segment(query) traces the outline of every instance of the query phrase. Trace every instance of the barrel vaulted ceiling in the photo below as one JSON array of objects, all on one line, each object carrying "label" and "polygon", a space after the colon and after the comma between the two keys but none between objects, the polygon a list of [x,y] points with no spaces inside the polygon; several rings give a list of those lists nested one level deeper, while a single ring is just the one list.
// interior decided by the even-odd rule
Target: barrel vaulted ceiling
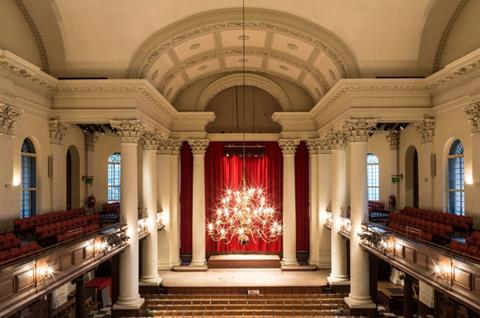
[{"label": "barrel vaulted ceiling", "polygon": [[[395,1],[373,0],[294,0],[246,0],[246,34],[242,34],[242,0],[101,0],[8,0],[23,4],[23,12],[37,40],[43,47],[43,54],[48,58],[50,74],[64,77],[146,78],[171,102],[188,86],[214,75],[240,74],[244,62],[247,72],[268,78],[283,78],[302,88],[316,103],[340,78],[422,76],[432,72],[434,59],[438,59],[442,41],[461,4],[470,0],[402,0]],[[246,43],[246,57],[242,57],[242,44]]]}]

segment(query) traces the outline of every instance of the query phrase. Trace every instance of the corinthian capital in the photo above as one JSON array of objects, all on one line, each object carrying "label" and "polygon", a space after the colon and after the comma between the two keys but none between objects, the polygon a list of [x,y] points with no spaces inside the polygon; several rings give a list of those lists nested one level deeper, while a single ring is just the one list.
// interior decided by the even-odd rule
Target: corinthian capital
[{"label": "corinthian capital", "polygon": [[110,120],[110,124],[116,133],[120,138],[121,143],[138,143],[138,142],[142,135],[144,130],[144,124],[140,120],[132,119],[122,119],[120,120]]},{"label": "corinthian capital", "polygon": [[300,141],[299,139],[280,139],[278,142],[279,146],[281,147],[283,155],[294,155],[296,151],[297,146],[299,145]]},{"label": "corinthian capital", "polygon": [[94,152],[96,143],[97,142],[99,137],[99,133],[95,132],[85,132],[85,147],[87,151],[89,151]]},{"label": "corinthian capital", "polygon": [[145,151],[146,150],[156,150],[160,141],[160,136],[157,132],[153,131],[146,131],[142,134],[141,139],[142,145]]},{"label": "corinthian capital", "polygon": [[389,144],[390,148],[390,150],[398,150],[399,148],[399,139],[400,135],[399,131],[395,130],[388,130],[385,135],[386,139]]},{"label": "corinthian capital", "polygon": [[169,139],[161,139],[158,141],[157,150],[157,154],[164,155],[170,155],[172,151],[171,142]]},{"label": "corinthian capital", "polygon": [[207,146],[208,148],[209,140],[207,139],[190,139],[192,140],[188,140],[188,144],[189,144],[192,151],[193,155],[204,155],[206,151]]},{"label": "corinthian capital", "polygon": [[63,144],[63,139],[67,131],[68,126],[64,124],[58,120],[50,120],[49,123],[49,131],[50,143],[55,144],[59,144],[59,145]]},{"label": "corinthian capital", "polygon": [[327,144],[329,144],[332,149],[342,149],[346,146],[348,142],[348,137],[347,135],[344,131],[340,130],[329,129],[325,137]]},{"label": "corinthian capital", "polygon": [[430,117],[426,117],[421,121],[416,124],[416,126],[417,130],[421,137],[421,143],[424,143],[433,142],[434,135],[435,129],[435,119]]},{"label": "corinthian capital", "polygon": [[14,133],[14,126],[16,122],[17,122],[19,118],[21,113],[20,112],[17,108],[12,105],[7,104],[3,103],[0,102],[0,134],[13,135]]},{"label": "corinthian capital", "polygon": [[480,114],[480,101],[473,103],[464,108],[464,112],[470,124],[471,130],[471,134],[475,134],[479,132],[480,132],[479,126]]},{"label": "corinthian capital", "polygon": [[318,154],[318,147],[319,139],[317,138],[311,138],[306,141],[306,145],[310,155]]},{"label": "corinthian capital", "polygon": [[360,118],[358,119],[349,119],[345,121],[343,128],[348,137],[350,142],[367,142],[368,138],[375,128],[376,124],[375,120]]},{"label": "corinthian capital", "polygon": [[183,141],[179,139],[171,139],[169,140],[171,152],[172,155],[178,155],[182,146]]}]

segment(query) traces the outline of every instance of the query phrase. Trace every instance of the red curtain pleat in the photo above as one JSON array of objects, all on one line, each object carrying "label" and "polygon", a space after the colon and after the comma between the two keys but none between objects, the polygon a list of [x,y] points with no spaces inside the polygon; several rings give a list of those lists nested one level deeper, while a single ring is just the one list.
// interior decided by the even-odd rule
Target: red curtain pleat
[{"label": "red curtain pleat", "polygon": [[302,141],[297,148],[295,156],[295,198],[296,214],[296,248],[297,252],[309,252],[309,153],[305,143]]},{"label": "red curtain pleat", "polygon": [[181,246],[180,251],[181,254],[192,254],[192,205],[193,183],[193,155],[187,142],[183,142],[180,152],[180,169],[181,167],[180,186],[180,242]]},{"label": "red curtain pleat", "polygon": [[[206,221],[210,220],[214,213],[224,190],[228,188],[237,188],[241,186],[242,180],[242,171],[243,163],[242,158],[235,156],[224,156],[224,145],[233,143],[219,142],[211,142],[208,147],[205,157],[205,185],[206,207]],[[262,157],[246,157],[246,178],[247,186],[258,186],[263,188],[266,192],[267,198],[279,214],[279,220],[281,220],[282,204],[283,157],[277,142],[256,142],[251,144],[259,144],[265,146],[265,155]],[[282,246],[282,238],[270,243],[266,243],[260,240],[255,243],[251,240],[247,245],[241,245],[238,240],[234,239],[228,244],[222,241],[216,242],[211,239],[206,232],[206,247],[207,255],[219,253],[280,253]]]}]

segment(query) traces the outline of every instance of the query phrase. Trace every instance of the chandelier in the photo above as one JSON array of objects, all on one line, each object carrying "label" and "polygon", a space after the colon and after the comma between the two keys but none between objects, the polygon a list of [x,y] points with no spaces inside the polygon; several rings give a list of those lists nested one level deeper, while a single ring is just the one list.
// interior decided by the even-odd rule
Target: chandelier
[{"label": "chandelier", "polygon": [[[248,187],[246,181],[246,167],[245,122],[243,132],[242,158],[243,162],[242,173],[242,186],[237,189],[228,189],[224,190],[216,211],[207,225],[207,232],[211,239],[215,241],[224,241],[227,245],[236,237],[242,246],[249,243],[251,239],[255,244],[260,240],[268,243],[277,240],[282,234],[282,227],[281,223],[277,218],[277,213],[274,208],[269,204],[265,195],[265,191],[260,187]],[[243,57],[242,61],[243,79],[243,114],[245,114],[245,65],[246,61],[245,56],[245,40],[243,40]],[[242,23],[243,39],[246,39],[245,34],[245,1],[243,0]],[[237,119],[238,117],[238,103],[237,105]]]}]

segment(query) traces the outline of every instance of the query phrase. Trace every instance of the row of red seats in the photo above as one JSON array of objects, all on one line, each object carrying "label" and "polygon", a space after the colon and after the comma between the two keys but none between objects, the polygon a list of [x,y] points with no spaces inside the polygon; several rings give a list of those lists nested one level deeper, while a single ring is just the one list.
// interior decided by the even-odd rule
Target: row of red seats
[{"label": "row of red seats", "polygon": [[33,229],[38,226],[49,224],[51,223],[71,219],[83,215],[85,212],[84,208],[80,208],[76,209],[71,209],[73,210],[55,212],[39,215],[33,216],[26,218],[14,220],[14,231],[17,233],[22,233],[35,230]]},{"label": "row of red seats", "polygon": [[22,245],[19,247],[14,247],[10,249],[0,251],[0,262],[2,262],[28,254],[36,251],[42,248],[35,242],[31,242]]},{"label": "row of red seats", "polygon": [[368,207],[370,212],[373,211],[384,211],[385,209],[385,204],[383,202],[379,201],[368,201]]},{"label": "row of red seats", "polygon": [[448,238],[453,231],[452,225],[445,225],[445,224],[419,218],[412,216],[405,215],[397,213],[392,213],[389,218],[389,222],[391,222],[419,229],[426,231],[431,232],[435,235],[442,238]]},{"label": "row of red seats", "polygon": [[407,226],[401,224],[395,223],[388,223],[390,224],[388,226],[392,229],[396,231],[412,237],[426,241],[431,242],[433,238],[433,233],[427,231],[421,230],[418,231],[412,230]]},{"label": "row of red seats", "polygon": [[99,214],[95,213],[96,214],[84,215],[70,220],[57,222],[50,224],[36,227],[35,231],[37,239],[43,240],[44,239],[49,238],[76,228],[80,228],[90,224],[99,222]]},{"label": "row of red seats", "polygon": [[102,208],[103,212],[109,212],[107,213],[115,212],[119,213],[120,209],[120,202],[114,202],[110,203],[105,203]]},{"label": "row of red seats", "polygon": [[63,233],[59,234],[56,236],[57,242],[62,242],[70,240],[90,233],[94,232],[99,229],[99,225],[96,223],[85,226],[79,229],[77,229]]},{"label": "row of red seats", "polygon": [[466,239],[467,244],[475,245],[480,247],[480,231],[475,231],[471,233]]},{"label": "row of red seats", "polygon": [[480,248],[476,245],[462,243],[455,240],[452,240],[449,245],[449,248],[455,251],[470,255],[471,256],[478,258],[480,258]]},{"label": "row of red seats", "polygon": [[438,211],[434,211],[421,209],[417,208],[405,207],[402,212],[403,214],[437,222],[453,226],[458,230],[467,231],[471,230],[473,226],[473,217],[469,216],[465,216],[452,214]]},{"label": "row of red seats", "polygon": [[21,243],[21,239],[17,238],[15,234],[11,232],[3,234],[0,234],[0,250],[8,250],[12,248],[19,247],[20,247]]}]

